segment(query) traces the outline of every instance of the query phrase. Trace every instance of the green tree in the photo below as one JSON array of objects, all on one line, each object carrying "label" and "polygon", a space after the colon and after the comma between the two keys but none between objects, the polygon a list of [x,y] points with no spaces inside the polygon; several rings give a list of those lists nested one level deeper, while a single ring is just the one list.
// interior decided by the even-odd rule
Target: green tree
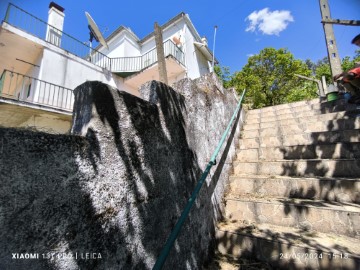
[{"label": "green tree", "polygon": [[297,101],[306,100],[310,99],[315,98],[319,95],[317,86],[314,82],[305,80],[303,84],[290,90],[286,96],[285,99],[285,103],[289,103]]},{"label": "green tree", "polygon": [[355,52],[354,58],[353,56],[354,62],[355,62],[359,63],[360,61],[360,49],[357,49]]},{"label": "green tree", "polygon": [[[311,67],[315,72],[315,74],[314,74],[317,79],[321,79],[322,76],[325,76],[327,84],[331,84],[333,81],[331,74],[331,71],[329,62],[328,57],[324,57],[324,58],[316,62],[317,63],[312,63],[311,60],[307,60],[307,65]],[[348,71],[348,70],[353,68],[359,61],[360,63],[360,50],[355,50],[355,54],[352,58],[348,56],[347,56],[343,58],[341,63],[341,67],[343,71]]]},{"label": "green tree", "polygon": [[[304,96],[297,94],[297,91],[303,91],[304,81],[296,77],[295,74],[310,76],[311,71],[303,61],[295,59],[293,55],[285,49],[264,48],[260,53],[249,58],[247,63],[240,72],[234,73],[228,86],[234,86],[239,92],[247,88],[245,103],[251,103],[253,108],[257,108],[285,103],[291,101],[295,101]],[[309,91],[304,94],[309,98],[316,96],[316,87],[312,84],[307,84]]]},{"label": "green tree", "polygon": [[326,76],[325,77],[327,84],[328,84],[332,83],[332,79],[330,66],[329,62],[328,57],[324,57],[323,59],[317,61],[315,65],[315,77],[320,80],[321,80],[322,76]]},{"label": "green tree", "polygon": [[347,71],[355,67],[355,65],[359,64],[360,60],[360,50],[356,50],[355,53],[355,54],[352,59],[348,56],[344,57],[341,64],[342,68],[343,71]]},{"label": "green tree", "polygon": [[312,75],[315,75],[316,65],[315,63],[310,60],[312,59],[307,59],[306,58],[305,63],[307,66],[311,71]]},{"label": "green tree", "polygon": [[231,78],[230,72],[230,68],[226,66],[215,65],[214,67],[214,71],[217,76],[222,80],[223,84],[224,87],[227,88],[229,87],[229,82]]}]

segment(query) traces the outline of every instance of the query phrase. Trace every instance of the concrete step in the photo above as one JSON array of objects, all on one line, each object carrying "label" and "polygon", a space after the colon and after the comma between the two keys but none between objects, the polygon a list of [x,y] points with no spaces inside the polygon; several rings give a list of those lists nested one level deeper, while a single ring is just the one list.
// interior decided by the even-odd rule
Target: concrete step
[{"label": "concrete step", "polygon": [[320,132],[335,131],[356,129],[359,130],[360,128],[360,117],[356,117],[358,118],[354,118],[331,120],[325,120],[319,119],[316,121],[306,121],[306,118],[301,122],[294,119],[287,121],[283,121],[269,122],[257,124],[248,124],[244,125],[244,129],[241,133],[241,138],[251,138],[261,136],[274,136],[284,134],[288,134]]},{"label": "concrete step", "polygon": [[318,114],[326,114],[330,113],[346,111],[359,110],[360,106],[355,104],[348,104],[345,100],[341,100],[334,102],[329,102],[321,103],[317,100],[313,100],[309,101],[303,101],[267,107],[259,109],[250,110],[247,114],[250,118],[263,118],[263,117],[279,115],[291,113],[301,113],[307,111],[312,111]]},{"label": "concrete step", "polygon": [[216,235],[217,247],[219,252],[235,258],[249,258],[263,261],[268,263],[275,269],[295,269],[299,270],[338,269],[350,270],[360,269],[360,240],[334,234],[327,234],[294,228],[277,226],[269,224],[253,224],[242,221],[231,220],[218,224],[215,235]]},{"label": "concrete step", "polygon": [[273,111],[279,111],[285,109],[293,108],[297,107],[312,106],[318,106],[321,104],[319,100],[320,99],[313,99],[311,100],[307,100],[289,103],[272,106],[265,107],[251,110],[251,112],[255,114],[258,113]]},{"label": "concrete step", "polygon": [[241,161],[253,161],[266,160],[268,161],[292,159],[360,159],[360,143],[346,143],[340,142],[336,143],[313,145],[315,144],[307,145],[286,146],[280,147],[263,147],[243,149],[237,151],[236,160]]},{"label": "concrete step", "polygon": [[304,133],[288,134],[283,134],[275,136],[264,136],[249,138],[243,138],[239,140],[240,149],[254,148],[263,147],[270,147],[293,146],[300,145],[321,144],[325,144],[343,142],[360,142],[359,130],[349,129],[351,130],[346,130],[336,131]]},{"label": "concrete step", "polygon": [[342,177],[357,178],[360,174],[360,159],[316,159],[312,160],[287,160],[267,161],[249,162],[233,161],[234,175],[244,174],[253,175],[268,175],[272,176],[277,175],[317,177]]},{"label": "concrete step", "polygon": [[261,118],[257,118],[253,119],[247,115],[246,120],[245,130],[250,129],[255,129],[271,127],[275,123],[279,125],[283,125],[300,124],[316,122],[334,121],[335,122],[343,119],[348,120],[359,118],[360,110],[355,110],[351,111],[344,111],[332,113],[320,114],[312,115],[314,116],[299,117],[299,114],[295,113],[291,114],[286,117],[285,116],[278,118],[269,119]]},{"label": "concrete step", "polygon": [[244,220],[251,223],[262,224],[264,223],[281,226],[291,227],[304,230],[318,231],[324,233],[334,233],[339,235],[343,235],[360,239],[360,206],[357,204],[310,200],[302,199],[288,199],[280,197],[268,197],[262,198],[251,195],[238,198],[228,195],[226,203],[225,215],[227,219],[236,220]]},{"label": "concrete step", "polygon": [[261,123],[261,124],[274,122],[279,121],[283,123],[304,122],[311,121],[309,122],[322,121],[336,120],[345,119],[351,119],[359,117],[360,109],[355,110],[335,112],[333,113],[328,113],[324,114],[319,111],[309,110],[298,112],[291,112],[278,115],[277,113],[266,115],[260,117],[251,115],[247,115],[245,121],[246,124],[251,125]]},{"label": "concrete step", "polygon": [[239,175],[237,176],[230,176],[230,194],[237,197],[248,196],[252,194],[256,197],[264,197],[268,196],[273,197],[296,198],[303,199],[310,199],[341,202],[355,203],[360,204],[360,179],[358,178],[353,179],[345,178],[323,178],[319,177],[313,178],[306,178],[288,177],[276,176],[272,177],[261,175],[255,175],[251,176],[247,175]]}]

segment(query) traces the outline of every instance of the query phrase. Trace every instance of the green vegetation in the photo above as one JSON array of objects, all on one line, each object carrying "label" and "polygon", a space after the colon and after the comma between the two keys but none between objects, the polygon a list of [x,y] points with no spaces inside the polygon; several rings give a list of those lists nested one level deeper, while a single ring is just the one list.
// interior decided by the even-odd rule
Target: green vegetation
[{"label": "green vegetation", "polygon": [[227,88],[230,86],[229,83],[231,76],[229,67],[224,67],[217,65],[214,66],[214,71],[217,75],[223,82],[224,87]]},{"label": "green vegetation", "polygon": [[[248,62],[240,71],[231,74],[228,67],[215,66],[215,72],[222,80],[225,88],[234,87],[239,93],[247,89],[245,103],[249,104],[252,108],[258,108],[309,99],[316,98],[318,89],[316,83],[299,78],[294,75],[297,74],[312,78],[321,79],[321,76],[325,76],[329,85],[332,81],[329,63],[327,57],[320,60],[315,63],[308,59],[305,61],[299,60],[294,58],[293,54],[286,49],[264,48],[259,54],[249,57]],[[360,62],[360,50],[356,50],[354,58],[346,57],[342,60],[342,66],[343,70],[348,70],[355,66],[356,62]]]},{"label": "green vegetation", "polygon": [[[285,49],[264,48],[258,55],[249,57],[248,62],[240,72],[236,72],[230,80],[229,85],[235,87],[239,92],[247,88],[246,103],[251,103],[253,108],[257,108],[285,103],[298,100],[298,98],[303,98],[303,94],[297,93],[303,89],[304,81],[296,77],[295,74],[310,76],[311,72],[305,63],[300,60],[296,60],[292,54]],[[306,91],[312,96],[316,95],[316,86],[314,87],[310,83],[310,90]]]},{"label": "green vegetation", "polygon": [[[330,67],[329,62],[327,57],[324,57],[324,58],[320,60],[315,63],[312,63],[310,59],[305,61],[308,66],[312,71],[312,75],[316,78],[320,80],[322,76],[325,76],[327,84],[331,84],[332,83],[332,79]],[[347,71],[355,66],[357,62],[360,62],[360,50],[356,50],[355,53],[354,57],[352,59],[348,56],[344,57],[341,64],[342,68],[343,71]]]}]

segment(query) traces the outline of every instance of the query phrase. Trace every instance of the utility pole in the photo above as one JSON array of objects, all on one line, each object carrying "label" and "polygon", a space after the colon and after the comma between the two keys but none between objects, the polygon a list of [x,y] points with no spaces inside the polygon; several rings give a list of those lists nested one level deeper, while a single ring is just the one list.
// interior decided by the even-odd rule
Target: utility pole
[{"label": "utility pole", "polygon": [[215,47],[216,33],[217,27],[215,24],[214,29],[214,34],[213,47],[213,51],[212,64],[212,68],[211,72],[214,72],[215,56]]},{"label": "utility pole", "polygon": [[323,20],[321,21],[322,23],[335,24],[350,26],[360,26],[360,20],[348,20],[332,19],[326,19],[328,20]]},{"label": "utility pole", "polygon": [[328,57],[330,64],[332,76],[334,76],[342,72],[341,63],[340,57],[339,56],[337,47],[334,33],[332,23],[328,23],[327,21],[332,21],[330,13],[330,9],[329,7],[328,0],[319,0],[320,8],[325,36],[326,43],[328,55]]},{"label": "utility pole", "polygon": [[168,84],[168,80],[166,67],[166,63],[165,59],[163,42],[162,31],[161,27],[159,26],[157,22],[155,22],[154,26],[154,30],[156,46],[157,57],[158,61],[159,81],[164,82],[162,83]]}]

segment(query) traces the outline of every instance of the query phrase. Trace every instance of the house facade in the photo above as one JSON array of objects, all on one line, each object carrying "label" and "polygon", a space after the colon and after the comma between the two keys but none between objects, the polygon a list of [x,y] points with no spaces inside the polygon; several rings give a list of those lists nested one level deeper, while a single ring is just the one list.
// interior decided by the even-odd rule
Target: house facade
[{"label": "house facade", "polygon": [[[154,32],[141,39],[129,28],[121,26],[106,38],[108,48],[101,45],[94,48],[63,32],[63,28],[65,16],[64,8],[51,1],[47,22],[14,5],[9,5],[0,29],[0,108],[2,112],[0,118],[0,125],[11,127],[31,127],[63,133],[69,131],[74,100],[73,89],[87,80],[98,80],[139,97],[139,87],[147,81],[159,79],[155,38]],[[167,74],[169,85],[185,77],[193,79],[210,72],[212,55],[206,43],[197,32],[188,15],[182,12],[161,26]]]}]

